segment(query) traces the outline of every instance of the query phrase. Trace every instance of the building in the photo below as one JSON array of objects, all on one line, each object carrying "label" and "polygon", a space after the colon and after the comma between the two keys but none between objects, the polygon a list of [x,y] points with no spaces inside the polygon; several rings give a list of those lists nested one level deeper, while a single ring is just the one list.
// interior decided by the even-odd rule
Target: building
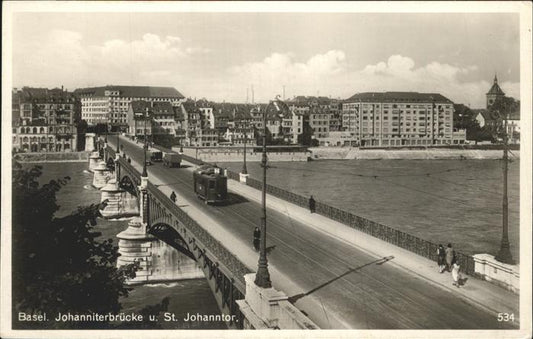
[{"label": "building", "polygon": [[27,152],[53,152],[76,151],[77,141],[77,134],[76,121],[79,115],[79,102],[72,93],[59,88],[52,89],[23,87],[21,90],[13,89],[12,96],[13,150]]},{"label": "building", "polygon": [[498,84],[497,76],[495,75],[493,84],[489,91],[486,94],[486,109],[478,109],[474,110],[475,118],[481,128],[487,128],[495,130],[504,123],[502,115],[495,111],[491,111],[490,107],[498,101],[502,101],[510,103],[510,112],[507,112],[507,132],[509,144],[520,144],[520,102],[511,98],[505,97],[505,93],[501,89]]},{"label": "building", "polygon": [[434,93],[402,92],[369,92],[355,94],[343,103],[343,130],[350,132],[357,145],[362,146],[376,146],[380,147],[401,146],[444,145],[453,144],[453,102],[440,94]]},{"label": "building", "polygon": [[149,102],[142,100],[134,100],[129,105],[127,116],[127,133],[132,136],[138,137],[146,135],[148,136],[152,134],[152,122],[149,116],[152,106]]},{"label": "building", "polygon": [[499,86],[498,83],[497,75],[495,75],[493,82],[493,84],[489,91],[489,92],[486,93],[486,108],[488,109],[492,104],[496,102],[496,100],[505,97],[505,94]]},{"label": "building", "polygon": [[110,124],[122,129],[126,129],[128,125],[128,111],[132,101],[161,102],[167,102],[174,106],[179,106],[181,102],[185,99],[183,95],[173,87],[129,86],[109,86],[77,89],[73,92],[80,97],[81,103],[81,118],[86,121],[89,125],[104,124]]}]

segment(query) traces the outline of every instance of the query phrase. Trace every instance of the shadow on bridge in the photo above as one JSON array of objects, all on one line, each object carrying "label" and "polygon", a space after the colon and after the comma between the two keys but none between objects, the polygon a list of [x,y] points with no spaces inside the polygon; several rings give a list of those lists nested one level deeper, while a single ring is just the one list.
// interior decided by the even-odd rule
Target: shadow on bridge
[{"label": "shadow on bridge", "polygon": [[217,205],[220,206],[226,206],[235,205],[237,204],[249,202],[249,200],[242,196],[234,193],[228,192],[228,198],[226,201],[218,203]]},{"label": "shadow on bridge", "polygon": [[381,265],[395,258],[392,256],[387,256],[389,257],[384,257],[354,268],[350,268],[349,270],[342,274],[316,287],[312,289],[307,292],[295,295],[288,298],[288,301],[294,304],[297,301],[303,297],[307,296],[316,291],[351,273],[358,271],[365,267],[375,264],[377,265]]}]

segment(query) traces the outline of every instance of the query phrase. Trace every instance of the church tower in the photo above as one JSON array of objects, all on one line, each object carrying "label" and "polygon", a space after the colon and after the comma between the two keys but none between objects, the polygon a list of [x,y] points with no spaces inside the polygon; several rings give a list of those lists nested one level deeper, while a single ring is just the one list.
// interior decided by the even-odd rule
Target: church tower
[{"label": "church tower", "polygon": [[495,74],[494,81],[494,82],[491,88],[487,94],[486,92],[486,100],[487,98],[486,104],[486,108],[488,109],[498,98],[502,98],[506,95],[505,94],[499,86],[497,77]]}]

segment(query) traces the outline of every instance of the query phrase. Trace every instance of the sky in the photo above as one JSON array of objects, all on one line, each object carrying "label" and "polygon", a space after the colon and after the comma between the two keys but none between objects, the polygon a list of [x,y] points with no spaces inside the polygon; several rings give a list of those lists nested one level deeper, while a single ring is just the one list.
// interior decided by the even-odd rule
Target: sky
[{"label": "sky", "polygon": [[506,13],[295,13],[222,13],[218,12],[190,13],[90,13],[18,12],[13,14],[12,31],[13,71],[13,86],[77,88],[110,85],[145,85],[174,87],[187,97],[230,102],[251,102],[253,89],[255,102],[265,102],[279,94],[288,99],[296,95],[318,95],[345,99],[358,92],[375,91],[411,91],[440,93],[455,102],[478,108],[485,108],[485,96],[497,72],[500,85],[507,95],[519,98],[520,67],[519,14]]}]

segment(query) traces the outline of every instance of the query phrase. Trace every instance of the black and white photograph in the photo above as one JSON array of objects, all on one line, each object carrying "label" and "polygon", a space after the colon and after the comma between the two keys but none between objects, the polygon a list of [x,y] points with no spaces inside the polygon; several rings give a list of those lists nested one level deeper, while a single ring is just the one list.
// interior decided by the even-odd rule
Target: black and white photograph
[{"label": "black and white photograph", "polygon": [[1,299],[1,338],[225,338],[246,337],[269,338],[530,338],[532,334],[531,266],[532,6],[531,2],[225,2],[5,1],[2,5],[2,156]]}]

